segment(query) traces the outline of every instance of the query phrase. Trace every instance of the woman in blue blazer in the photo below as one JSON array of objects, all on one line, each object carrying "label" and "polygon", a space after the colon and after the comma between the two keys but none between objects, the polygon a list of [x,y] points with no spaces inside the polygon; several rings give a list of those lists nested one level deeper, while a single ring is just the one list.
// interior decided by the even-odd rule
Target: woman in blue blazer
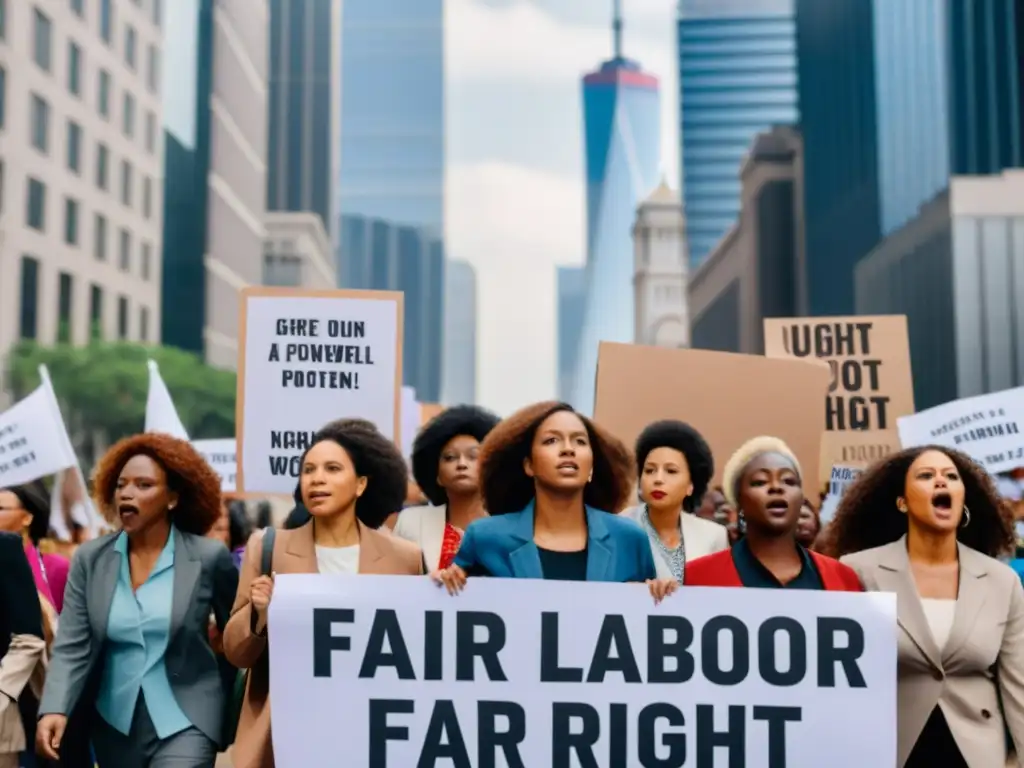
[{"label": "woman in blue blazer", "polygon": [[454,595],[464,587],[468,576],[482,576],[560,580],[647,583],[657,601],[676,589],[674,580],[658,580],[647,536],[634,521],[613,514],[626,505],[633,490],[633,463],[626,446],[564,403],[546,402],[524,408],[495,427],[483,443],[480,459],[481,492],[489,517],[476,520],[467,527],[454,564],[433,576]]}]

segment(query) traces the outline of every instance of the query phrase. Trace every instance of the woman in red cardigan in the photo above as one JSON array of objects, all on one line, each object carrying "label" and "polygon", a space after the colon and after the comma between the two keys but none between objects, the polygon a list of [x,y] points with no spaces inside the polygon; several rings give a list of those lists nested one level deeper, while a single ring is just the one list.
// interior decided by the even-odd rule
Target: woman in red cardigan
[{"label": "woman in red cardigan", "polygon": [[730,504],[737,508],[745,534],[730,549],[700,558],[686,565],[685,586],[742,587],[862,591],[860,580],[851,568],[833,559],[805,549],[797,542],[796,535],[803,499],[800,465],[794,454],[783,441],[773,437],[759,437],[746,442],[728,461],[723,472],[723,490]]}]

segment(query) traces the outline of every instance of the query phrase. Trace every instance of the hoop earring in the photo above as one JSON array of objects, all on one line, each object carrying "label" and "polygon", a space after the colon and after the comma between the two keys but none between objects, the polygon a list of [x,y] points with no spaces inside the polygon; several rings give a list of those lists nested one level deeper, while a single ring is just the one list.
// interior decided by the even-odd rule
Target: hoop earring
[{"label": "hoop earring", "polygon": [[961,523],[961,527],[965,528],[969,525],[971,520],[971,516],[970,511],[967,505],[965,503],[963,513],[963,518]]}]

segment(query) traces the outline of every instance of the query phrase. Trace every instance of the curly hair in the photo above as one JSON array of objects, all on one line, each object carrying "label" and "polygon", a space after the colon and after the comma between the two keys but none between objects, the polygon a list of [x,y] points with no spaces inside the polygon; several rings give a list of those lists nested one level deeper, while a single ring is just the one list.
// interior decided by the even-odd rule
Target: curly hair
[{"label": "curly hair", "polygon": [[93,490],[95,503],[108,521],[113,523],[117,518],[113,503],[119,477],[126,463],[138,455],[148,456],[166,472],[168,488],[178,495],[178,502],[171,514],[173,523],[179,530],[198,535],[205,535],[221,516],[221,479],[189,442],[159,433],[143,433],[124,438],[112,446],[97,463],[93,475]]},{"label": "curly hair", "polygon": [[479,407],[467,405],[460,405],[446,409],[426,424],[417,435],[413,444],[411,457],[412,473],[417,485],[432,505],[447,504],[447,493],[437,482],[438,471],[442,452],[446,444],[457,436],[469,436],[482,443],[491,430],[499,423],[497,416]]},{"label": "curly hair", "polygon": [[576,414],[586,427],[593,454],[593,480],[584,488],[585,505],[615,514],[627,504],[634,487],[633,462],[628,450],[621,442],[589,419],[579,414],[568,404],[548,401],[526,407],[500,422],[488,435],[481,448],[480,467],[482,496],[488,513],[494,515],[520,511],[535,497],[534,480],[524,473],[523,463],[530,455],[534,436],[541,423],[554,413],[565,411]]},{"label": "curly hair", "polygon": [[12,493],[18,500],[22,508],[32,516],[32,520],[28,527],[28,537],[34,545],[38,545],[40,541],[49,535],[49,525],[51,514],[50,500],[33,485],[21,485],[2,488],[0,490]]},{"label": "curly hair", "polygon": [[[367,527],[378,529],[391,514],[402,509],[407,487],[408,472],[404,458],[395,444],[383,435],[371,421],[355,418],[333,420],[316,432],[310,445],[303,454],[302,463],[308,453],[316,444],[326,441],[334,442],[344,449],[352,461],[356,475],[367,478],[366,489],[356,502],[356,518]],[[295,488],[294,499],[297,507],[305,508],[302,498],[300,481]]]},{"label": "curly hair", "polygon": [[963,544],[993,557],[997,557],[1013,549],[1013,528],[1011,511],[999,495],[989,474],[969,456],[959,451],[939,446],[922,446],[908,449],[892,454],[869,467],[845,492],[823,538],[822,551],[834,558],[887,544],[897,540],[908,531],[907,515],[900,513],[896,506],[897,499],[905,493],[906,477],[914,461],[926,451],[936,451],[948,456],[956,467],[965,486],[965,503],[970,511],[970,524],[958,528],[957,537]]},{"label": "curly hair", "polygon": [[692,512],[699,507],[709,483],[714,475],[713,455],[710,446],[699,432],[687,423],[675,420],[663,420],[649,424],[640,434],[636,441],[635,454],[637,474],[642,474],[643,468],[649,454],[657,448],[666,447],[679,451],[686,459],[693,488],[692,494],[683,500],[683,509],[688,512]]}]

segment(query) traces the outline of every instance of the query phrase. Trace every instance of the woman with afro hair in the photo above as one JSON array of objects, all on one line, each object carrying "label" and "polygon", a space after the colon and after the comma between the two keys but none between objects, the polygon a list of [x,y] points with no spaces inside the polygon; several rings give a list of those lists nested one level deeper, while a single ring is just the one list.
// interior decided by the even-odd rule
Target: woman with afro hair
[{"label": "woman with afro hair", "polygon": [[478,464],[480,445],[499,420],[495,415],[475,406],[461,405],[443,411],[424,426],[415,439],[412,450],[412,471],[417,485],[429,501],[431,505],[407,507],[399,514],[393,531],[395,535],[415,543],[423,550],[425,559],[431,569],[444,569],[451,564],[460,545],[464,531],[472,521],[485,515],[481,497]]},{"label": "woman with afro hair", "polygon": [[271,555],[271,574],[263,573],[263,532],[252,534],[245,552],[237,596],[224,636],[225,655],[237,667],[249,671],[232,757],[235,768],[264,768],[274,765],[270,719],[267,615],[273,592],[274,573],[422,575],[425,571],[421,551],[413,544],[379,530],[389,515],[401,508],[406,490],[407,470],[402,454],[371,422],[360,419],[343,419],[331,422],[316,433],[300,461],[300,479],[294,494],[296,504],[308,511],[309,519],[299,527],[275,532]]},{"label": "woman with afro hair", "polygon": [[74,765],[83,757],[64,736],[69,717],[80,705],[95,709],[96,716],[83,716],[98,764],[107,767],[165,765],[171,760],[195,768],[213,767],[223,734],[223,716],[236,672],[210,646],[208,627],[211,612],[221,630],[227,622],[239,577],[228,549],[205,535],[220,515],[220,478],[188,442],[163,434],[147,433],[120,440],[100,459],[94,474],[95,503],[119,530],[82,544],[74,555],[39,710],[37,748],[44,758]]},{"label": "woman with afro hair", "polygon": [[564,403],[544,402],[524,408],[496,426],[484,442],[480,458],[482,495],[489,515],[469,524],[453,565],[434,574],[434,579],[454,595],[466,586],[467,575],[577,581],[646,582],[657,601],[676,589],[675,580],[659,580],[647,536],[635,522],[613,514],[625,506],[633,485],[632,461],[624,445]]},{"label": "woman with afro hair", "polygon": [[1008,734],[1018,756],[1024,756],[1024,589],[1014,571],[996,558],[1012,550],[1013,532],[1010,513],[987,473],[966,454],[946,448],[925,445],[896,453],[869,467],[845,493],[826,534],[825,549],[854,568],[868,590],[892,592],[897,595],[898,653],[897,767],[912,768],[927,766],[1006,766]]},{"label": "woman with afro hair", "polygon": [[686,561],[729,548],[728,533],[725,526],[698,517],[694,514],[715,472],[711,449],[698,431],[682,421],[666,420],[649,424],[636,440],[635,457],[639,478],[640,496],[644,503],[626,510],[622,514],[636,521],[648,535],[659,578],[672,578],[682,585]]}]

